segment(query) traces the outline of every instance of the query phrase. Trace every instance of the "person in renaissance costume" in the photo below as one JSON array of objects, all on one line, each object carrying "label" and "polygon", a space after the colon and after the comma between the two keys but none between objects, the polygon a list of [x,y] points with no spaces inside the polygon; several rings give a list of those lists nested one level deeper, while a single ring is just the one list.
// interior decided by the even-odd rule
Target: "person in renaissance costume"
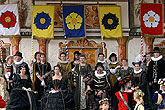
[{"label": "person in renaissance costume", "polygon": [[83,95],[83,94],[86,89],[86,84],[88,80],[88,76],[92,69],[91,68],[90,64],[88,64],[86,63],[86,59],[85,54],[81,54],[80,57],[80,63],[75,65],[74,72],[74,80],[73,78],[74,86],[74,91],[73,89],[74,93],[73,91],[74,95],[75,103],[76,110],[82,109],[86,109],[86,96]]},{"label": "person in renaissance costume", "polygon": [[68,80],[67,78],[62,76],[61,74],[62,74],[60,70],[61,70],[59,65],[55,65],[57,66],[54,66],[54,69],[52,74],[49,74],[47,81],[46,79],[48,86],[48,88],[46,92],[42,98],[41,101],[41,109],[44,110],[74,110],[74,104],[73,95],[72,95],[67,87],[68,87]]},{"label": "person in renaissance costume", "polygon": [[[98,101],[104,98],[109,98],[110,102],[111,100],[111,95],[110,97],[111,91],[111,83],[109,78],[110,76],[111,75],[106,72],[108,71],[104,71],[104,67],[102,63],[100,62],[98,62],[95,68],[95,70],[90,73],[88,77],[89,79],[87,84],[87,88],[86,92],[88,96],[89,104],[90,109],[94,109],[98,108],[99,104]],[[111,108],[111,104],[110,107],[108,108]]]},{"label": "person in renaissance costume", "polygon": [[71,63],[70,61],[71,67],[72,70],[74,68],[77,63],[78,65],[80,61],[79,60],[79,56],[82,54],[78,51],[75,51],[74,54],[74,59]]},{"label": "person in renaissance costume", "polygon": [[66,55],[67,57],[66,53],[62,52],[60,55],[60,61],[56,64],[59,65],[60,65],[62,73],[63,73],[62,76],[68,78],[69,82],[67,83],[69,83],[69,87],[70,91],[72,91],[73,85],[73,79],[71,67],[71,63],[69,63],[69,60],[68,62]]},{"label": "person in renaissance costume", "polygon": [[63,76],[67,77],[67,79],[70,75],[71,71],[71,65],[67,59],[66,57],[66,53],[62,52],[60,55],[60,61],[56,64],[59,64],[62,70]]},{"label": "person in renaissance costume", "polygon": [[109,66],[106,60],[104,59],[105,55],[103,53],[99,53],[98,56],[98,62],[94,64],[94,66],[93,71],[95,68],[97,63],[100,62],[103,64],[104,68],[104,70],[108,72],[108,74],[110,74],[109,70]]},{"label": "person in renaissance costume", "polygon": [[137,103],[135,103],[133,95],[134,95],[134,90],[131,89],[132,83],[131,79],[132,79],[130,75],[128,76],[123,77],[120,81],[121,88],[120,91],[116,92],[114,97],[113,100],[113,105],[112,103],[113,107],[113,110],[134,110],[135,104]]},{"label": "person in renaissance costume", "polygon": [[160,89],[157,91],[155,91],[155,92],[152,99],[155,104],[157,105],[157,109],[160,110],[165,110],[165,78],[161,78],[160,80],[159,78],[158,84],[160,85]]},{"label": "person in renaissance costume", "polygon": [[120,67],[119,63],[117,61],[117,55],[114,53],[112,53],[109,57],[110,62],[109,65],[111,75],[110,76],[110,80],[112,83],[113,88],[115,85],[115,89],[117,85],[116,86],[117,81],[116,74],[115,76],[116,70],[119,66]]},{"label": "person in renaissance costume", "polygon": [[5,79],[7,84],[5,85],[7,85],[6,88],[9,93],[9,95],[12,89],[12,81],[14,76],[13,73],[13,68],[12,64],[14,63],[14,57],[10,55],[8,57],[7,55],[6,62],[4,65],[4,71]]},{"label": "person in renaissance costume", "polygon": [[13,67],[13,74],[20,74],[20,69],[22,66],[26,67],[26,75],[29,75],[30,78],[30,74],[28,65],[25,61],[24,63],[24,60],[22,56],[22,53],[18,51],[18,53],[17,51],[15,55],[14,56],[14,64],[12,65]]},{"label": "person in renaissance costume", "polygon": [[152,50],[153,56],[152,58],[151,56],[151,62],[149,64],[147,76],[149,84],[149,87],[150,85],[152,91],[151,92],[152,97],[154,93],[154,92],[158,90],[159,90],[158,80],[161,78],[165,78],[165,61],[163,59],[163,55],[162,57],[161,52],[159,48],[160,47],[154,47],[153,52]]},{"label": "person in renaissance costume", "polygon": [[122,65],[116,69],[116,74],[115,74],[118,80],[119,82],[121,78],[122,79],[124,77],[129,75],[133,73],[133,68],[128,66],[128,59],[124,58],[122,59],[121,60]]},{"label": "person in renaissance costume", "polygon": [[132,84],[133,82],[132,86],[136,89],[141,89],[144,93],[145,94],[143,98],[144,102],[144,106],[148,109],[150,108],[150,110],[152,106],[151,95],[149,89],[148,83],[147,81],[146,72],[142,70],[141,65],[141,61],[139,62],[135,62],[131,63],[134,65],[134,71],[132,75],[131,73],[132,77]]},{"label": "person in renaissance costume", "polygon": [[143,92],[139,89],[137,89],[134,93],[134,99],[136,102],[136,104],[134,110],[145,110],[144,104],[143,100],[144,92]]},{"label": "person in renaissance costume", "polygon": [[35,89],[34,90],[38,92],[37,100],[39,100],[40,101],[42,96],[44,93],[44,89],[46,88],[47,84],[43,86],[43,84],[42,84],[46,79],[45,75],[46,77],[47,75],[45,74],[47,74],[51,71],[51,67],[50,63],[46,61],[46,55],[44,53],[40,53],[40,62],[36,63],[35,66],[35,85],[34,83]]},{"label": "person in renaissance costume", "polygon": [[14,77],[13,82],[13,88],[10,95],[10,101],[7,107],[7,110],[38,110],[35,102],[35,96],[36,96],[34,92],[32,90],[31,92],[32,86],[32,82],[30,77],[26,73],[26,67],[22,66],[20,68],[20,74],[16,74]]}]

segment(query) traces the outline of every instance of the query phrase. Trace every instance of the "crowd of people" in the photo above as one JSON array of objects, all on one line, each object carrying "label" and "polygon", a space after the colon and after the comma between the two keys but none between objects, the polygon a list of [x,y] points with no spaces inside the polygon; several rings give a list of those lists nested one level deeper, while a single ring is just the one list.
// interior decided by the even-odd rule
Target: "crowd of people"
[{"label": "crowd of people", "polygon": [[74,51],[74,60],[70,62],[67,58],[67,54],[63,52],[60,55],[59,62],[52,68],[50,63],[46,61],[46,56],[44,53],[36,52],[35,55],[35,62],[29,65],[26,62],[25,63],[21,52],[16,52],[15,56],[8,56],[4,64],[1,60],[0,71],[0,109],[6,106],[7,110],[157,110],[161,110],[165,109],[165,61],[164,61],[159,48],[155,47],[152,52],[144,54],[145,59],[143,62],[140,53],[137,57],[135,62],[131,62],[135,68],[128,66],[128,59],[124,58],[118,62],[116,53],[112,53],[109,57],[110,64],[108,64],[103,53],[98,53],[98,62],[94,64],[94,68],[92,69],[90,64],[86,63],[86,56],[78,51]]}]

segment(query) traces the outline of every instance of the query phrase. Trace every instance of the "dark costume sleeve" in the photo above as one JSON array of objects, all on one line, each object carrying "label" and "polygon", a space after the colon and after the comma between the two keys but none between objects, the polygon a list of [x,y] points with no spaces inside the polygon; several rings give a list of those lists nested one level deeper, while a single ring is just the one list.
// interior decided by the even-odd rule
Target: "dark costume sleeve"
[{"label": "dark costume sleeve", "polygon": [[119,102],[115,94],[113,97],[112,106],[112,110],[118,110],[118,104]]},{"label": "dark costume sleeve", "polygon": [[147,84],[147,79],[146,74],[147,73],[143,72],[141,78],[141,83],[139,84],[139,88],[146,88]]},{"label": "dark costume sleeve", "polygon": [[51,67],[50,63],[46,63],[48,64],[47,72],[51,71]]},{"label": "dark costume sleeve", "polygon": [[148,81],[148,82],[152,82],[153,70],[153,61],[152,61],[149,63],[147,75]]}]

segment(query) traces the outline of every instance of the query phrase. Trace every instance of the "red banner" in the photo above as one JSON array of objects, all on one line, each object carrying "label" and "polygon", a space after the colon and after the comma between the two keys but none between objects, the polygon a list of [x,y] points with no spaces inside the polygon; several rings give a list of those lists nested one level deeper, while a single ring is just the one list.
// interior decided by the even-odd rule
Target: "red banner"
[{"label": "red banner", "polygon": [[163,5],[161,4],[141,4],[141,28],[142,34],[151,35],[163,35]]}]

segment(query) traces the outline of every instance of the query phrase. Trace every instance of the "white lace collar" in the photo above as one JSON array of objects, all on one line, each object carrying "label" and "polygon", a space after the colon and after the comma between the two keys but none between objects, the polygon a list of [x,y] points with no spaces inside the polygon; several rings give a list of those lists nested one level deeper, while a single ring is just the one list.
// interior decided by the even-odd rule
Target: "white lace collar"
[{"label": "white lace collar", "polygon": [[152,57],[150,58],[154,61],[157,61],[161,59],[162,59],[163,56],[161,54],[160,56],[156,58]]},{"label": "white lace collar", "polygon": [[142,70],[140,67],[140,70],[136,71],[134,68],[134,73],[137,74],[143,71]]},{"label": "white lace collar", "polygon": [[102,76],[106,75],[106,70],[105,72],[104,70],[102,74],[98,74],[96,70],[95,72],[95,76],[98,77],[104,77]]},{"label": "white lace collar", "polygon": [[66,60],[66,61],[59,60],[59,63],[68,63],[70,61]]},{"label": "white lace collar", "polygon": [[116,61],[114,62],[110,62],[110,64],[113,64],[115,65],[119,62]]},{"label": "white lace collar", "polygon": [[19,62],[18,62],[14,60],[14,64],[18,65],[23,63],[24,61],[23,57]]},{"label": "white lace collar", "polygon": [[104,60],[102,61],[98,60],[98,62],[105,63],[107,62]]}]

